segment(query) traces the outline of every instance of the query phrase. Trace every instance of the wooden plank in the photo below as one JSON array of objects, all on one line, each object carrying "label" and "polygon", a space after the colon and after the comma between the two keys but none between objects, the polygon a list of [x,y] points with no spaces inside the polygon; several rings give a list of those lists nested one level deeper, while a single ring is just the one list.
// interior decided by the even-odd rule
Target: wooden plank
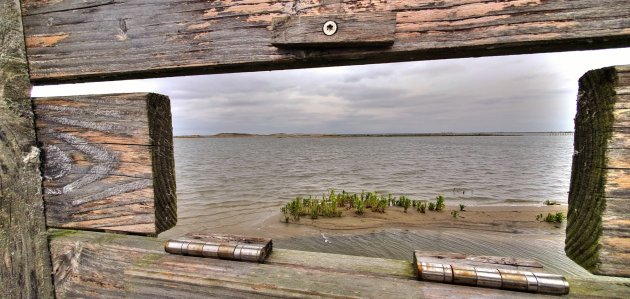
[{"label": "wooden plank", "polygon": [[630,149],[630,128],[612,128],[611,137],[607,142],[607,147],[617,149],[621,148],[622,149]]},{"label": "wooden plank", "polygon": [[40,98],[33,99],[37,135],[44,158],[43,173],[44,198],[46,207],[46,219],[49,227],[115,231],[139,234],[155,235],[174,226],[176,222],[176,202],[171,117],[169,98],[154,94],[113,94],[111,95]]},{"label": "wooden plank", "polygon": [[[24,0],[23,4],[24,20],[31,79],[37,83],[150,77],[172,75],[249,71],[452,58],[621,47],[630,45],[630,2],[614,0],[541,1],[525,0],[490,1],[482,0],[456,0],[432,1],[389,0],[385,1],[358,0],[344,1],[314,0],[295,1],[291,0],[219,0],[215,1],[195,0],[60,0],[56,1]],[[312,16],[329,13],[340,14],[392,12],[396,14],[395,44],[390,48],[329,49],[295,50],[280,49],[272,45],[272,18],[287,16]]]},{"label": "wooden plank", "polygon": [[39,171],[39,152],[37,148],[29,99],[30,87],[20,12],[20,3],[16,0],[0,1],[0,77],[0,293],[2,298],[52,298],[53,291],[50,260],[41,192],[41,177]]},{"label": "wooden plank", "polygon": [[[604,193],[605,197],[622,198],[630,198],[630,169],[608,168],[610,169],[605,169],[606,180],[605,189]],[[630,160],[630,155],[625,157]]]},{"label": "wooden plank", "polygon": [[[282,297],[373,298],[477,298],[481,297],[514,298],[548,297],[540,295],[416,281],[411,260],[406,261],[279,249],[274,249],[266,264],[260,264],[170,255],[163,251],[163,240],[144,237],[80,231],[56,231],[52,232],[51,243],[57,298],[91,297],[112,298],[132,297],[137,298],[177,298],[242,297],[252,298],[278,296]],[[569,278],[572,288],[568,297],[611,298],[628,298],[630,290],[625,284],[626,280],[594,280]]]},{"label": "wooden plank", "polygon": [[630,160],[627,159],[630,157],[630,148],[622,148],[612,149],[608,148],[607,151],[607,157],[608,159],[607,164],[607,168],[618,169],[630,169]]},{"label": "wooden plank", "polygon": [[[312,16],[304,16],[298,15],[272,18],[272,25],[273,31],[271,44],[277,47],[288,48],[320,48],[343,47],[388,47],[394,44],[395,39],[394,34],[396,26],[396,14],[391,12],[381,13],[336,14],[328,14]],[[323,28],[330,25],[330,30],[327,34]]]},{"label": "wooden plank", "polygon": [[625,101],[625,92],[630,86],[630,69],[627,65],[591,71],[585,74],[580,80],[580,89],[578,99],[578,109],[575,121],[575,151],[569,195],[569,202],[565,250],[568,256],[590,271],[596,274],[630,277],[630,243],[626,241],[630,236],[630,215],[627,211],[630,206],[630,182],[630,135],[628,129],[629,114],[626,108],[619,108],[619,102]]}]

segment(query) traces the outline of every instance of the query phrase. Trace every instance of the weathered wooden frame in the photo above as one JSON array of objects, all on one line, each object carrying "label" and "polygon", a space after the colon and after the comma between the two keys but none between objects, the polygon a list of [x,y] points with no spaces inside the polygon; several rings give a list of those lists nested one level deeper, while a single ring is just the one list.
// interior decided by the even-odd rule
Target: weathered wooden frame
[{"label": "weathered wooden frame", "polygon": [[[350,1],[330,0],[291,1],[287,0],[200,1],[166,0],[153,1],[141,0],[65,0],[55,1],[23,0],[20,10],[19,0],[7,0],[0,5],[0,34],[4,42],[0,50],[0,155],[2,159],[0,217],[0,275],[0,293],[9,297],[51,297],[53,290],[50,278],[51,269],[45,230],[38,156],[28,93],[29,82],[50,83],[217,73],[420,60],[594,49],[630,46],[630,2],[609,0],[550,1],[528,0],[491,1],[481,0],[408,1],[404,0],[354,0]],[[273,17],[305,15],[365,13],[392,12],[396,14],[395,42],[391,47],[343,47],[343,41],[334,48],[318,47],[308,49],[287,47],[277,48],[272,45]],[[56,237],[63,243],[63,234]]]}]

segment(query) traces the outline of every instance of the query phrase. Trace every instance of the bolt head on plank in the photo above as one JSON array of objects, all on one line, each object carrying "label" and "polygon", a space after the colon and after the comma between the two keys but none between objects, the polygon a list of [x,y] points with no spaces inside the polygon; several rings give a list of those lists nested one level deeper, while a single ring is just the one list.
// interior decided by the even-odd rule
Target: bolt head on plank
[{"label": "bolt head on plank", "polygon": [[393,45],[395,41],[396,14],[391,12],[373,12],[369,13],[308,15],[297,15],[272,18],[272,45],[282,48],[327,48],[350,47],[388,47]]}]

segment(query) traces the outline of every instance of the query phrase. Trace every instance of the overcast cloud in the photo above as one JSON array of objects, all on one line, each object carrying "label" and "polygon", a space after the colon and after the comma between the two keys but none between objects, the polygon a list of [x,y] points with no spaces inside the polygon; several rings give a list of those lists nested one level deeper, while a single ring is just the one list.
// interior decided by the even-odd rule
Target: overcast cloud
[{"label": "overcast cloud", "polygon": [[271,133],[400,133],[425,132],[547,131],[572,131],[578,78],[588,70],[613,65],[630,64],[630,48],[608,50],[464,59],[265,72],[122,81],[34,87],[33,96],[44,96],[148,91],[169,95],[171,99],[175,135],[196,134],[211,134],[224,132]]}]

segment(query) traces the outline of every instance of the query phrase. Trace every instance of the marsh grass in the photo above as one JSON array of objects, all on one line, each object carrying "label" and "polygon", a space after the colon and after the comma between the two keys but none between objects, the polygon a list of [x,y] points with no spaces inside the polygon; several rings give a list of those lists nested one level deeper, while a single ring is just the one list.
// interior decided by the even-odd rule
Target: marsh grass
[{"label": "marsh grass", "polygon": [[536,218],[537,221],[543,221],[549,223],[555,223],[559,224],[563,222],[566,217],[563,212],[558,212],[554,213],[548,213],[545,217],[542,213],[537,215]]},{"label": "marsh grass", "polygon": [[407,213],[408,208],[410,207],[412,202],[411,201],[408,197],[404,196],[400,196],[399,202],[402,207],[404,208],[404,212]]},{"label": "marsh grass", "polygon": [[330,190],[330,192],[322,194],[321,198],[314,198],[310,196],[306,198],[298,196],[281,208],[284,218],[287,223],[291,220],[298,221],[303,217],[308,216],[312,219],[338,217],[343,215],[342,210],[349,210],[354,209],[357,215],[363,215],[366,208],[376,213],[385,213],[387,208],[393,206],[401,207],[406,214],[408,209],[413,206],[420,213],[425,214],[427,207],[431,211],[441,211],[445,208],[444,199],[442,195],[437,196],[435,202],[429,202],[417,200],[413,200],[404,195],[396,197],[391,194],[386,195],[375,192],[350,193],[343,191],[339,193],[334,190]]},{"label": "marsh grass", "polygon": [[417,211],[423,214],[427,213],[426,212],[427,204],[426,202],[418,202],[417,205]]},{"label": "marsh grass", "polygon": [[443,196],[442,195],[438,195],[436,199],[435,210],[438,211],[442,211],[445,207],[445,200]]}]

